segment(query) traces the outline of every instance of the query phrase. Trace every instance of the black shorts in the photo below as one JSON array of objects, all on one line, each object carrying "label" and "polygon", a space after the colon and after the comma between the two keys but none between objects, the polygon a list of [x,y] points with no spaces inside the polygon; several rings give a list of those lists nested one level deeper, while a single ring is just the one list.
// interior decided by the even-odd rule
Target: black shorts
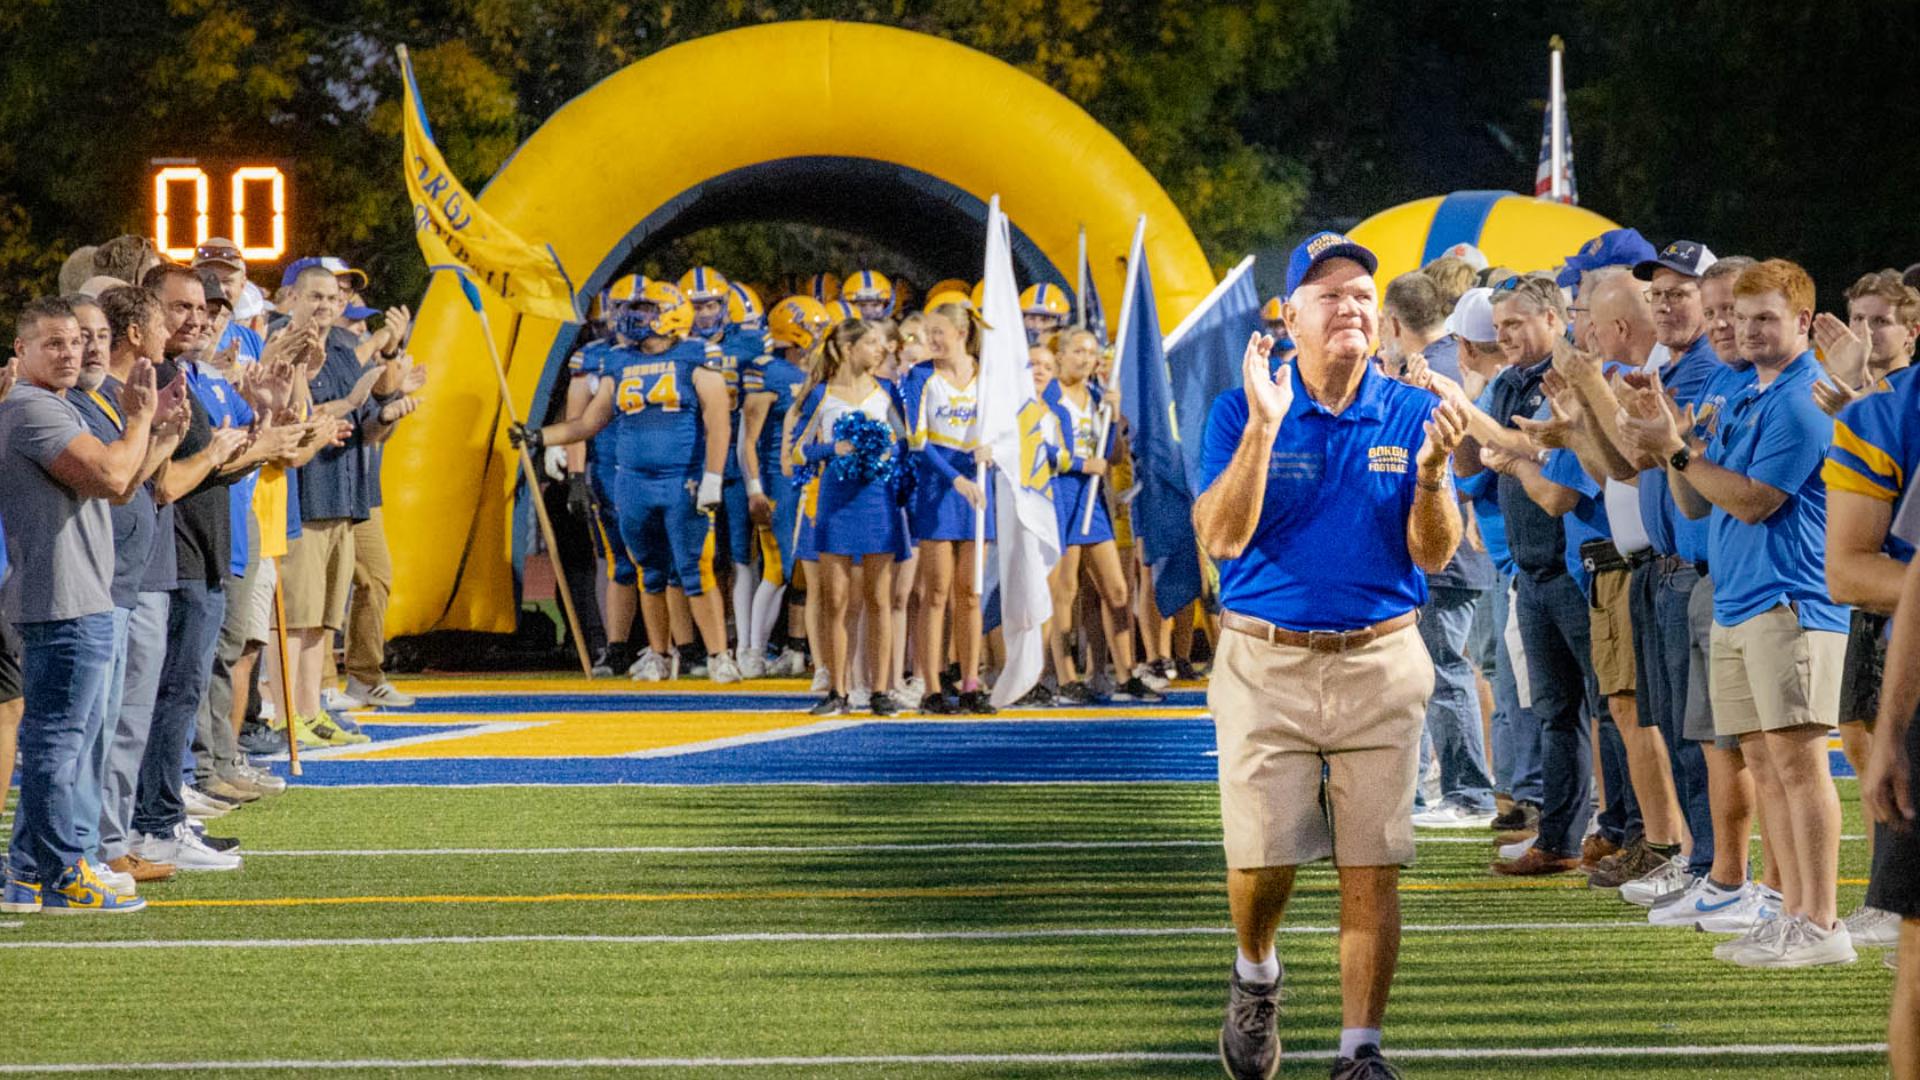
[{"label": "black shorts", "polygon": [[1859,722],[1871,730],[1878,711],[1886,651],[1885,631],[1889,617],[1856,610],[1852,613],[1840,693],[1839,722],[1843,724]]},{"label": "black shorts", "polygon": [[9,702],[23,697],[23,681],[21,665],[21,649],[20,642],[10,622],[0,617],[0,703]]},{"label": "black shorts", "polygon": [[[1920,823],[1909,823],[1905,828],[1897,829],[1881,824],[1875,826],[1875,851],[1866,902],[1869,906],[1888,911],[1906,918],[1920,918]],[[1920,760],[1920,721],[1907,727],[1906,743],[1909,760]],[[1920,778],[1910,774],[1909,783],[1912,796],[1920,801]]]}]

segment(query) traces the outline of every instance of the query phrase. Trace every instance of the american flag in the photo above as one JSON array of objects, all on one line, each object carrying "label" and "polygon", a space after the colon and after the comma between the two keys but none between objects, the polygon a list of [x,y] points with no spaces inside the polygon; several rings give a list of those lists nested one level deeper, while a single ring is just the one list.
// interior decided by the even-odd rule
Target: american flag
[{"label": "american flag", "polygon": [[1567,122],[1561,67],[1561,44],[1556,36],[1551,57],[1550,92],[1545,111],[1539,158],[1536,172],[1535,195],[1540,198],[1555,198],[1553,140],[1557,116],[1561,147],[1561,171],[1558,200],[1570,204],[1578,204],[1577,189],[1574,178],[1572,146],[1570,128]]}]

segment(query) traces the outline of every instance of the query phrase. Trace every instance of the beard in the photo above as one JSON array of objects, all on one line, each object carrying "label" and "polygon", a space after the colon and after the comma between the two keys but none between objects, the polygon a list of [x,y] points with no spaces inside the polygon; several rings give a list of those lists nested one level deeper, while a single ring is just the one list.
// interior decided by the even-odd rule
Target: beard
[{"label": "beard", "polygon": [[83,391],[89,392],[97,390],[104,383],[107,373],[105,365],[97,366],[83,365],[80,370],[77,382],[77,388]]}]

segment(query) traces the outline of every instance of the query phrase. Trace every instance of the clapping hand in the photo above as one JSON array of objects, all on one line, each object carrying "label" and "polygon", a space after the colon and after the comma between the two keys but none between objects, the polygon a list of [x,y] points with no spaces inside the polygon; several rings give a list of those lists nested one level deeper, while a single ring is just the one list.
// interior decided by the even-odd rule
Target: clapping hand
[{"label": "clapping hand", "polygon": [[1256,332],[1251,336],[1243,358],[1243,383],[1251,418],[1271,426],[1279,424],[1290,410],[1294,397],[1290,363],[1283,363],[1277,370],[1270,370],[1269,358],[1275,342],[1271,336]]},{"label": "clapping hand", "polygon": [[386,310],[383,328],[387,334],[389,349],[396,350],[403,348],[407,341],[407,335],[411,321],[410,309],[403,304]]},{"label": "clapping hand", "polygon": [[130,423],[138,418],[152,419],[159,397],[156,382],[156,374],[151,361],[142,357],[136,359],[119,395],[119,406],[121,414]]},{"label": "clapping hand", "polygon": [[1465,408],[1457,402],[1444,399],[1433,410],[1423,426],[1425,438],[1416,456],[1416,464],[1422,474],[1442,470],[1448,459],[1467,435],[1468,415]]},{"label": "clapping hand", "polygon": [[1815,317],[1812,327],[1812,336],[1820,351],[1821,360],[1826,372],[1840,390],[1853,390],[1866,382],[1869,355],[1867,342],[1853,331],[1849,325],[1832,314],[1822,312]]},{"label": "clapping hand", "polygon": [[1513,420],[1516,428],[1526,434],[1536,446],[1546,449],[1560,449],[1568,447],[1574,434],[1584,426],[1584,413],[1578,399],[1565,379],[1561,378],[1557,371],[1549,371],[1543,381],[1543,388],[1547,390],[1550,415],[1548,419],[1540,420],[1516,415]]},{"label": "clapping hand", "polygon": [[207,450],[216,468],[223,467],[237,457],[243,452],[251,438],[251,432],[244,428],[238,428],[224,422],[218,427],[213,429]]}]

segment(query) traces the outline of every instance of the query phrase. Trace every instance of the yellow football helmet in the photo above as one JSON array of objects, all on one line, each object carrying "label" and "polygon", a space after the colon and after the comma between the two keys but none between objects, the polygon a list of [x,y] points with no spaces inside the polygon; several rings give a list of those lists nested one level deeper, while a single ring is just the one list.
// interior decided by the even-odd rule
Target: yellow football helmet
[{"label": "yellow football helmet", "polygon": [[829,272],[814,275],[808,282],[807,291],[813,298],[824,304],[840,298],[841,282],[837,276]]},{"label": "yellow football helmet", "polygon": [[852,303],[843,299],[830,302],[823,305],[832,326],[836,326],[851,319],[861,319],[862,315],[859,309]]},{"label": "yellow football helmet", "polygon": [[1062,287],[1046,283],[1040,283],[1028,287],[1019,297],[1023,314],[1055,316],[1064,319],[1071,316],[1072,310]]},{"label": "yellow football helmet", "polygon": [[944,279],[931,286],[925,294],[928,299],[925,307],[930,308],[935,306],[932,298],[947,292],[958,292],[963,298],[970,292],[970,285],[962,279]]},{"label": "yellow football helmet", "polygon": [[629,303],[639,298],[647,279],[639,275],[630,274],[616,280],[608,289],[606,295],[609,304]]},{"label": "yellow football helmet", "polygon": [[729,281],[713,268],[702,266],[687,271],[679,280],[678,287],[688,301],[696,303],[711,300],[725,300],[728,292]]},{"label": "yellow football helmet", "polygon": [[772,344],[809,350],[814,348],[834,323],[824,304],[808,296],[791,296],[774,305],[767,315],[767,340]]},{"label": "yellow football helmet", "polygon": [[973,310],[974,304],[965,291],[948,289],[933,292],[929,297],[925,306],[925,311],[931,311],[945,304],[958,304]]},{"label": "yellow football helmet", "polygon": [[765,313],[759,297],[752,287],[740,282],[736,281],[729,283],[727,301],[728,321],[736,325],[757,328]]},{"label": "yellow football helmet", "polygon": [[847,278],[843,284],[841,296],[861,309],[863,317],[878,319],[891,316],[895,306],[894,286],[885,275],[873,270],[860,270]]},{"label": "yellow football helmet", "polygon": [[977,311],[984,309],[985,281],[982,279],[973,285],[969,293],[972,307]]},{"label": "yellow football helmet", "polygon": [[683,338],[689,336],[694,327],[694,317],[692,306],[687,303],[674,307],[660,310],[652,319],[649,328],[650,333],[657,336]]}]

